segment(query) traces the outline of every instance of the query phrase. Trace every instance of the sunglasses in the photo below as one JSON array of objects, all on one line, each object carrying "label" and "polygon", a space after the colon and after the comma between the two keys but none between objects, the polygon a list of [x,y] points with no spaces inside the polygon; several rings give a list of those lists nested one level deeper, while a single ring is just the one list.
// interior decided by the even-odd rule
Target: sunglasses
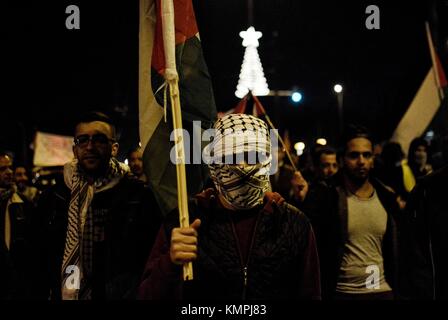
[{"label": "sunglasses", "polygon": [[114,143],[116,140],[108,138],[105,134],[95,134],[91,136],[90,136],[86,134],[85,135],[81,135],[76,137],[74,140],[75,145],[79,147],[86,147],[89,143],[91,141],[93,146],[97,147],[106,145],[110,142]]}]

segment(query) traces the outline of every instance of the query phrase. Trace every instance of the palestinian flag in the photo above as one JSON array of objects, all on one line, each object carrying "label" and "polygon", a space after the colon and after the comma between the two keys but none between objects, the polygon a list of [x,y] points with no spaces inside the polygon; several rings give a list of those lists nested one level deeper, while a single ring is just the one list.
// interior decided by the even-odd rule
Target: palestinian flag
[{"label": "palestinian flag", "polygon": [[[165,214],[177,207],[177,186],[176,165],[170,161],[170,152],[173,152],[174,144],[169,138],[172,131],[171,110],[169,95],[164,87],[165,79],[170,66],[175,66],[179,79],[180,102],[184,129],[188,131],[193,140],[193,121],[200,121],[200,126],[196,128],[196,136],[200,139],[202,131],[211,127],[216,118],[216,110],[210,76],[202,52],[197,25],[191,0],[164,0],[174,2],[174,20],[162,12],[162,0],[145,0],[140,0],[139,62],[139,118],[141,143],[144,150],[143,157],[145,173],[158,201],[160,207]],[[208,175],[208,170],[204,164],[189,164],[193,158],[192,152],[186,154],[187,189],[190,195],[200,192]],[[166,46],[166,29],[170,29],[175,36],[175,49]],[[200,141],[190,141],[194,144],[202,150],[203,145]],[[185,145],[186,150],[194,150],[189,146]],[[164,105],[167,109],[165,122]]]},{"label": "palestinian flag", "polygon": [[[443,69],[433,44],[431,35],[428,24],[426,24],[427,37],[431,56],[432,64],[423,82],[411,103],[407,111],[401,120],[392,136],[391,140],[400,143],[405,153],[409,148],[410,142],[415,138],[421,136],[428,128],[436,114],[443,104],[446,104],[447,80]],[[444,122],[448,121],[446,118]]]}]

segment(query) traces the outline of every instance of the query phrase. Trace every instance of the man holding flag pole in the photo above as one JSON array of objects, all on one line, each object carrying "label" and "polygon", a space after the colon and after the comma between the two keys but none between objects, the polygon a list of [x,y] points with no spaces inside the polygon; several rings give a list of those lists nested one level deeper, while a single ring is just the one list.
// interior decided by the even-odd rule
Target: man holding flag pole
[{"label": "man holding flag pole", "polygon": [[[157,193],[160,206],[168,213],[151,252],[139,291],[139,297],[143,299],[269,299],[320,299],[319,266],[313,230],[305,215],[285,202],[279,194],[272,193],[269,178],[272,156],[269,129],[265,122],[255,117],[241,114],[230,114],[215,122],[213,140],[204,151],[215,189],[211,188],[197,194],[200,183],[188,190],[195,197],[188,203],[185,163],[185,136],[181,135],[182,119],[206,121],[203,130],[216,116],[209,76],[201,53],[191,0],[161,0],[140,0],[140,127],[142,144],[145,148],[144,159],[150,184]],[[174,132],[176,176],[175,181],[168,150],[169,125],[164,121],[163,106],[171,108]],[[190,174],[188,182],[202,182],[198,177]],[[156,94],[163,92],[164,98],[161,103]],[[151,88],[159,88],[154,95]],[[176,194],[178,202],[177,209],[175,205]],[[195,261],[194,278],[192,265]],[[247,155],[257,155],[254,159]]]},{"label": "man holding flag pole", "polygon": [[[265,122],[253,116],[244,114],[230,114],[220,118],[215,124],[214,138],[204,152],[209,155],[208,164],[215,188],[210,188],[195,196],[189,204],[189,211],[192,223],[188,228],[178,227],[176,210],[169,214],[158,235],[147,264],[139,290],[139,298],[149,299],[246,300],[287,299],[320,299],[320,284],[319,265],[314,234],[308,218],[296,208],[290,205],[277,193],[272,193],[269,178],[272,157],[270,132]],[[180,265],[194,261],[195,275],[192,281],[182,282]]]},{"label": "man holding flag pole", "polygon": [[[185,146],[182,134],[182,118],[189,123],[198,119],[206,129],[216,117],[216,112],[210,78],[201,52],[198,32],[191,1],[140,0],[139,88],[139,103],[140,133],[144,154],[143,158],[145,171],[162,211],[166,213],[178,207],[181,227],[188,227],[187,186],[187,171],[185,167]],[[202,166],[189,165],[188,174],[190,183],[189,190],[193,194],[199,192],[206,177],[206,173]],[[173,127],[176,164],[170,162],[170,126],[166,120],[168,107],[170,108]],[[193,276],[191,263],[187,263],[184,270],[184,278],[191,280]],[[155,93],[151,90],[159,88]],[[169,91],[169,99],[166,98]]]}]

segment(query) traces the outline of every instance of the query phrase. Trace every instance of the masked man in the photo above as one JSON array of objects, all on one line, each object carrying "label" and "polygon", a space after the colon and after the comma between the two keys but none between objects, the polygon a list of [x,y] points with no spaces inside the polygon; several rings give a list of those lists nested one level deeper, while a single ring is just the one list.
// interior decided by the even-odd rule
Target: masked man
[{"label": "masked man", "polygon": [[[230,114],[216,121],[214,141],[207,147],[211,158],[209,169],[215,188],[205,190],[191,201],[189,210],[191,226],[179,229],[177,210],[170,215],[160,230],[148,262],[139,291],[140,299],[199,299],[203,300],[240,299],[244,300],[275,299],[320,299],[320,287],[319,266],[314,236],[310,223],[303,213],[285,202],[279,194],[270,192],[271,143],[268,128],[262,120],[245,114]],[[182,282],[182,264],[193,261],[194,280]]]}]

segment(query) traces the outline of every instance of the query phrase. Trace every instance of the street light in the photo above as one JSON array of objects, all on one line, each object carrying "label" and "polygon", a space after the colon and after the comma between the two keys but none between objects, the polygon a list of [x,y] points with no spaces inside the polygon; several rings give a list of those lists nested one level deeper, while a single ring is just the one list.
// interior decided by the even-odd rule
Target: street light
[{"label": "street light", "polygon": [[343,122],[344,124],[343,115],[343,86],[340,84],[336,84],[333,88],[337,96],[338,105],[338,109],[339,127],[339,132],[340,136],[342,136],[343,128]]},{"label": "street light", "polygon": [[294,92],[293,94],[292,92],[291,98],[293,102],[298,103],[302,100],[303,97],[301,93],[299,92]]},{"label": "street light", "polygon": [[284,97],[290,97],[293,102],[298,103],[303,100],[303,96],[302,92],[295,90],[270,90],[267,96]]},{"label": "street light", "polygon": [[298,156],[301,156],[303,154],[305,147],[306,147],[304,142],[298,142],[294,145],[294,149],[296,150]]},{"label": "street light", "polygon": [[343,91],[343,87],[339,84],[336,84],[334,87],[334,91],[337,93],[341,93]]}]

